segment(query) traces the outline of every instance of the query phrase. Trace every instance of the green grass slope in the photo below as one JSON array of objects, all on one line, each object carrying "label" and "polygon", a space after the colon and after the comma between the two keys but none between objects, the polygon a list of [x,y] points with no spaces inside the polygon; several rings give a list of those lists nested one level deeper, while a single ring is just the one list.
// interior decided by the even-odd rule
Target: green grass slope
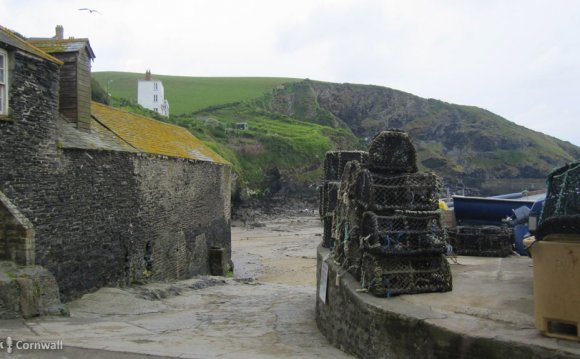
[{"label": "green grass slope", "polygon": [[[291,117],[262,110],[252,101],[204,110],[186,115],[171,117],[170,121],[188,129],[226,159],[231,162],[239,176],[242,184],[258,192],[276,192],[272,187],[284,182],[293,186],[304,187],[316,182],[321,178],[324,155],[328,150],[363,148],[363,144],[349,129],[332,127],[301,121]],[[242,130],[234,128],[236,123],[248,123],[248,129]],[[273,181],[269,177],[269,173],[279,173],[280,177]]]},{"label": "green grass slope", "polygon": [[[240,102],[256,98],[261,96],[282,84],[300,81],[299,79],[285,78],[255,77],[190,77],[157,75],[153,74],[153,78],[161,80],[164,86],[166,99],[168,99],[170,106],[170,113],[176,115],[197,111],[208,107],[230,103]],[[118,72],[95,72],[91,75],[113,97],[126,99],[136,103],[137,97],[137,80],[144,79],[144,74],[140,73]]]},{"label": "green grass slope", "polygon": [[[112,106],[167,122],[174,123],[186,128],[231,163],[237,175],[236,185],[249,191],[240,191],[258,196],[274,194],[284,187],[284,194],[313,192],[312,184],[317,182],[322,175],[322,162],[327,151],[341,149],[363,148],[362,142],[345,126],[341,128],[335,128],[296,119],[292,117],[264,110],[263,101],[268,95],[262,95],[257,99],[226,104],[220,103],[220,99],[214,98],[209,108],[180,115],[172,115],[168,118],[164,118],[153,112],[143,108],[132,101],[122,98],[112,97],[107,101]],[[106,91],[98,83],[93,83],[93,97],[97,101],[108,100],[103,95]],[[247,130],[236,129],[235,125],[241,122],[249,124]]]},{"label": "green grass slope", "polygon": [[[580,158],[580,148],[571,144],[518,125],[481,108],[451,104],[438,100],[421,98],[411,94],[379,86],[328,83],[315,81],[278,78],[193,78],[169,76],[157,76],[164,84],[171,107],[170,119],[162,119],[185,127],[233,164],[241,185],[259,193],[275,193],[282,187],[289,191],[318,181],[322,174],[321,167],[326,150],[364,149],[367,141],[380,131],[389,128],[403,128],[409,133],[416,147],[421,170],[431,170],[445,178],[448,184],[481,190],[483,194],[505,193],[543,185],[546,175],[555,167]],[[129,99],[135,99],[136,81],[142,74],[108,73],[94,73],[96,79],[115,96],[112,105],[139,112],[146,112]],[[241,122],[248,123],[249,130],[237,130],[234,125]]]},{"label": "green grass slope", "polygon": [[370,138],[385,128],[403,128],[409,133],[417,149],[419,165],[422,170],[431,170],[446,178],[449,182],[490,192],[513,191],[525,189],[516,187],[522,184],[514,179],[530,179],[522,183],[541,186],[546,176],[553,168],[580,158],[580,147],[516,124],[489,111],[477,107],[458,105],[432,99],[426,99],[407,93],[379,86],[329,83],[306,80],[302,82],[288,84],[282,89],[272,91],[264,105],[269,111],[286,114],[299,113],[302,120],[318,123],[321,113],[334,118],[337,123],[344,123],[359,138]]}]

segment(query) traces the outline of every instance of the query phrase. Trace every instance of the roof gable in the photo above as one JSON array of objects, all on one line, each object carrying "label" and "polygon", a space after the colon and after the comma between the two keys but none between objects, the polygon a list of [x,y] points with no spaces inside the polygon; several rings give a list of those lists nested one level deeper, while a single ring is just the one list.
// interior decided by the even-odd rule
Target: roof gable
[{"label": "roof gable", "polygon": [[10,46],[34,55],[62,66],[63,62],[50,55],[33,45],[25,39],[18,35],[12,31],[0,25],[0,42],[4,43]]}]

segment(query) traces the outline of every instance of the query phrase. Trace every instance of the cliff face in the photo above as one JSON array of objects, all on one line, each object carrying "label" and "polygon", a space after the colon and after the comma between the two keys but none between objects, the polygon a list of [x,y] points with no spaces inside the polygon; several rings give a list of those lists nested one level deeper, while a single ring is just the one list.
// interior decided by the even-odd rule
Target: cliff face
[{"label": "cliff face", "polygon": [[379,131],[388,128],[403,128],[409,133],[417,149],[421,169],[434,171],[445,178],[446,182],[451,186],[475,188],[485,194],[507,191],[515,191],[541,187],[548,172],[555,167],[580,158],[580,148],[571,144],[515,124],[501,117],[481,108],[451,104],[432,99],[425,99],[403,92],[377,86],[325,83],[306,80],[302,82],[287,85],[274,91],[266,105],[268,110],[306,121],[337,127],[348,127],[356,136],[368,140]]}]

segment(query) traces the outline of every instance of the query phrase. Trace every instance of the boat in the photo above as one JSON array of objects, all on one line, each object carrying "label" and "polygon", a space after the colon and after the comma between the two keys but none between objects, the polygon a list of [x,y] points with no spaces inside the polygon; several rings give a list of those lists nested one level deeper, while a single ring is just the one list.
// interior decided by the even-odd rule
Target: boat
[{"label": "boat", "polygon": [[[494,225],[499,226],[505,223],[506,218],[514,219],[516,212],[529,214],[529,211],[536,201],[525,197],[517,198],[474,197],[466,196],[453,196],[455,217],[458,225]],[[527,210],[521,209],[526,206]]]}]

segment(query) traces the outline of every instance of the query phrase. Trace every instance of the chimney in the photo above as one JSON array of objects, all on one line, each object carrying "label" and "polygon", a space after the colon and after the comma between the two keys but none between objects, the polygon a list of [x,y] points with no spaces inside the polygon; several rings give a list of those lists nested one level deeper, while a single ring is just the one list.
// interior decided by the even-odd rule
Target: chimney
[{"label": "chimney", "polygon": [[151,71],[150,70],[146,70],[145,79],[145,80],[149,81],[153,80],[152,79]]},{"label": "chimney", "polygon": [[56,29],[55,30],[56,34],[55,39],[58,40],[63,40],[64,38],[64,29],[62,25],[56,25]]}]

